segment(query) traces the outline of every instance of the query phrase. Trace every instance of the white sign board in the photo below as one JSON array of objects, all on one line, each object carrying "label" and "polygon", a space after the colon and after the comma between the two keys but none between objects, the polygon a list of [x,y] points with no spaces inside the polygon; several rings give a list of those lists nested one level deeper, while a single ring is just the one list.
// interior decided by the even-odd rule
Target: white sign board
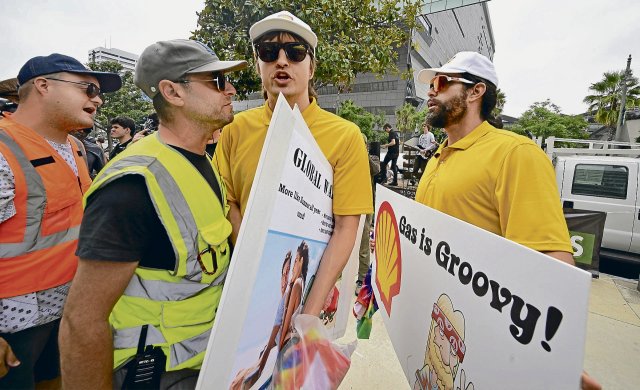
[{"label": "white sign board", "polygon": [[412,389],[578,389],[583,365],[588,300],[591,277],[589,273],[437,211],[378,186],[376,204],[376,252],[372,282],[381,313],[394,348]]},{"label": "white sign board", "polygon": [[[259,388],[269,383],[279,350],[288,336],[293,314],[299,312],[312,286],[316,271],[333,230],[332,195],[333,171],[306,125],[297,107],[293,111],[282,96],[277,102],[267,134],[228,274],[198,382],[197,389]],[[350,308],[350,301],[357,269],[357,250],[354,246],[349,262],[332,293],[335,298],[328,297],[321,317],[335,339],[344,335]],[[286,313],[291,301],[297,309],[292,313]]]}]

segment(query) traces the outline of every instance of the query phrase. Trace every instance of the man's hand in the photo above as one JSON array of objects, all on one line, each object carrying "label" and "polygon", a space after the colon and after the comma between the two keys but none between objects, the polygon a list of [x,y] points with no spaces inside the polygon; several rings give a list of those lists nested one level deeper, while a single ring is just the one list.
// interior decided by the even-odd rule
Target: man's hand
[{"label": "man's hand", "polygon": [[131,143],[133,143],[132,144],[142,139],[146,136],[148,135],[148,130],[143,130],[138,132],[133,136]]},{"label": "man's hand", "polygon": [[601,390],[602,388],[600,384],[593,378],[588,375],[584,370],[581,376],[581,389],[586,390]]},{"label": "man's hand", "polygon": [[16,357],[8,343],[2,338],[0,336],[0,378],[4,377],[8,373],[10,368],[16,367],[20,365],[20,361]]}]

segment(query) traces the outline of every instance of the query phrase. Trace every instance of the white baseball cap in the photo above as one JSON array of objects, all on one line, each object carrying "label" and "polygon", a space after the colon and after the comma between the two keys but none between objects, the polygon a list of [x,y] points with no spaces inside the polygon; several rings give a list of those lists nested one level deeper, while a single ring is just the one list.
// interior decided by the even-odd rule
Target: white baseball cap
[{"label": "white baseball cap", "polygon": [[249,33],[251,41],[253,42],[258,38],[266,33],[273,31],[282,31],[294,33],[304,39],[315,51],[318,40],[316,34],[311,30],[310,26],[294,15],[287,11],[280,11],[280,12],[270,15],[252,25],[250,28]]},{"label": "white baseball cap", "polygon": [[439,68],[422,69],[418,74],[418,81],[428,85],[437,73],[451,74],[449,73],[467,73],[482,78],[491,82],[497,87],[498,83],[498,78],[493,63],[486,57],[476,52],[460,52],[455,55],[445,64]]}]

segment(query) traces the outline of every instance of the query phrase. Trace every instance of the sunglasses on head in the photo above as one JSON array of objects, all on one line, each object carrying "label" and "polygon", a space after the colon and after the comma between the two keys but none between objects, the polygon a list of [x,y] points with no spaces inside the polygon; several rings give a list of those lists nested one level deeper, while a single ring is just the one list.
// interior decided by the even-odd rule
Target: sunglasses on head
[{"label": "sunglasses on head", "polygon": [[300,62],[305,59],[310,50],[310,46],[303,42],[289,42],[285,43],[273,42],[262,42],[254,44],[254,48],[257,55],[263,62],[272,62],[278,59],[280,50],[284,49],[286,57],[291,61],[296,62]]},{"label": "sunglasses on head", "polygon": [[69,83],[75,84],[82,85],[86,87],[85,93],[89,98],[93,98],[99,95],[101,91],[99,87],[95,84],[90,82],[80,82],[61,79],[53,78],[44,78],[47,80],[51,80]]},{"label": "sunglasses on head", "polygon": [[463,78],[455,77],[444,75],[438,75],[431,79],[430,84],[430,89],[437,93],[447,87],[449,83],[454,82],[458,82],[475,85],[476,83],[472,81]]},{"label": "sunglasses on head", "polygon": [[226,85],[226,75],[222,72],[214,72],[211,79],[199,79],[181,80],[177,82],[181,83],[204,82],[215,82],[215,87],[221,92],[225,91]]}]

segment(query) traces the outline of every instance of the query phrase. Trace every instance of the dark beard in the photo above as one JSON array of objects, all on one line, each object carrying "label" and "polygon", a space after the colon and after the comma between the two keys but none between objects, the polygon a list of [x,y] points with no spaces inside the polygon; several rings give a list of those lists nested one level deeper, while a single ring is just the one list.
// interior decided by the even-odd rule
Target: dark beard
[{"label": "dark beard", "polygon": [[437,107],[434,111],[428,111],[426,119],[427,123],[433,127],[440,128],[446,128],[452,125],[459,123],[465,115],[467,111],[466,94],[464,92],[459,95],[452,98],[449,101],[442,103],[436,101]]}]

